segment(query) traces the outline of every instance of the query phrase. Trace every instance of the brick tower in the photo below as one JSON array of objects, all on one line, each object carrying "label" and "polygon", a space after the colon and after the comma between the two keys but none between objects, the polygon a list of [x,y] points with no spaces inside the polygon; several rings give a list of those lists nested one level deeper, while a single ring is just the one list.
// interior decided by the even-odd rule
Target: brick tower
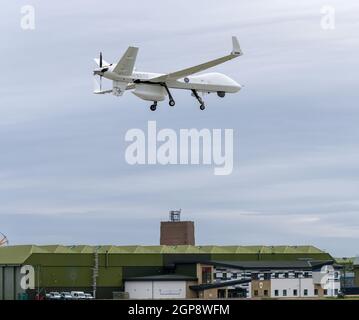
[{"label": "brick tower", "polygon": [[169,216],[169,221],[161,221],[160,240],[160,245],[195,245],[195,241],[194,222],[192,221],[181,221],[180,217],[181,213],[181,210],[174,211],[170,211]]}]

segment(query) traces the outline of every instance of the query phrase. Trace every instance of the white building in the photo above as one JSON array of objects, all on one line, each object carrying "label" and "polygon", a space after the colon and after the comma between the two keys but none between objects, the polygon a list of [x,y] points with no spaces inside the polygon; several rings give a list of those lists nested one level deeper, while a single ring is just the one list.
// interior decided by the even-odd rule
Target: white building
[{"label": "white building", "polygon": [[215,279],[217,283],[224,283],[228,281],[233,284],[233,280],[243,280],[247,279],[249,283],[229,286],[221,289],[220,297],[241,297],[254,298],[258,297],[283,298],[309,298],[331,296],[337,296],[340,291],[340,274],[339,267],[334,265],[332,261],[320,262],[301,260],[303,261],[269,261],[225,262],[216,262],[214,271],[215,275]]},{"label": "white building", "polygon": [[127,278],[125,281],[125,290],[129,295],[129,299],[183,299],[188,297],[189,285],[195,284],[196,278],[189,277],[173,274],[164,275],[150,276]]},{"label": "white building", "polygon": [[[180,262],[173,266],[172,273],[157,275],[125,278],[124,285],[130,299],[170,299],[203,298],[207,299],[222,298],[270,298],[287,299],[314,298],[336,296],[340,293],[340,275],[339,266],[334,265],[332,261],[314,261],[306,260],[284,261],[268,261],[259,260],[255,261],[214,261],[202,263],[194,262]],[[185,269],[182,265],[187,265],[192,269],[196,269],[196,276],[191,277],[175,273]]]}]

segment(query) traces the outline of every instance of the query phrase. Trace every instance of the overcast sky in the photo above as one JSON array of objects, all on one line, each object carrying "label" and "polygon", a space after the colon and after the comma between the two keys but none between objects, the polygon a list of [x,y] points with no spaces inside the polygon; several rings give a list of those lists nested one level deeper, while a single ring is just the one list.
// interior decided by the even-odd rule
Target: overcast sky
[{"label": "overcast sky", "polygon": [[[159,220],[166,220],[170,209],[182,208],[182,218],[195,220],[197,244],[242,245],[312,244],[337,256],[353,256],[359,253],[359,119],[358,98],[359,4],[357,0],[313,0],[291,1],[286,0],[168,1],[30,1],[5,1],[0,11],[0,55],[1,61],[0,113],[0,230],[8,236],[11,244],[159,244]],[[92,60],[102,50],[107,61],[116,62],[130,44],[140,46],[136,70],[155,72],[175,71],[229,53],[232,35],[238,35],[244,56],[217,67],[214,71],[223,72],[246,86],[240,93],[221,99],[214,95],[206,97],[207,110],[200,112],[197,101],[187,92],[175,91],[176,107],[171,109],[166,102],[160,103],[157,112],[149,112],[149,104],[128,92],[121,98],[93,95]],[[148,120],[156,120],[158,128],[223,128],[233,128],[235,136],[235,168],[230,176],[213,176],[213,166],[130,166],[125,161],[125,132],[133,128],[146,129]],[[336,9],[336,29],[327,31],[321,28],[321,7],[330,4]],[[20,25],[21,5],[34,5],[36,29],[24,31]]]}]

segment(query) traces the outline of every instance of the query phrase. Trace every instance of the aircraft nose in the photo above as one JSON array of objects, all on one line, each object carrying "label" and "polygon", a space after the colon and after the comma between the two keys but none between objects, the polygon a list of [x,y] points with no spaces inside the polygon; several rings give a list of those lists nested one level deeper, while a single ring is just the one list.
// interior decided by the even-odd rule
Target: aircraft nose
[{"label": "aircraft nose", "polygon": [[243,85],[239,84],[239,83],[232,79],[231,78],[231,83],[233,88],[235,91],[236,92],[240,91],[242,89]]},{"label": "aircraft nose", "polygon": [[236,82],[235,83],[235,87],[237,91],[237,92],[241,90],[244,86]]}]

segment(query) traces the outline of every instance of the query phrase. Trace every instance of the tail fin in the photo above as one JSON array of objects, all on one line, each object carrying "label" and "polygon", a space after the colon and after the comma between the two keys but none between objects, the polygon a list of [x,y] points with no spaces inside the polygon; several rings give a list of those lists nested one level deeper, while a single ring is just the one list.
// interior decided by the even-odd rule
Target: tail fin
[{"label": "tail fin", "polygon": [[132,75],[137,56],[137,54],[139,49],[136,47],[129,47],[126,51],[125,53],[115,67],[113,71],[114,72],[118,73],[120,75],[128,76]]}]

